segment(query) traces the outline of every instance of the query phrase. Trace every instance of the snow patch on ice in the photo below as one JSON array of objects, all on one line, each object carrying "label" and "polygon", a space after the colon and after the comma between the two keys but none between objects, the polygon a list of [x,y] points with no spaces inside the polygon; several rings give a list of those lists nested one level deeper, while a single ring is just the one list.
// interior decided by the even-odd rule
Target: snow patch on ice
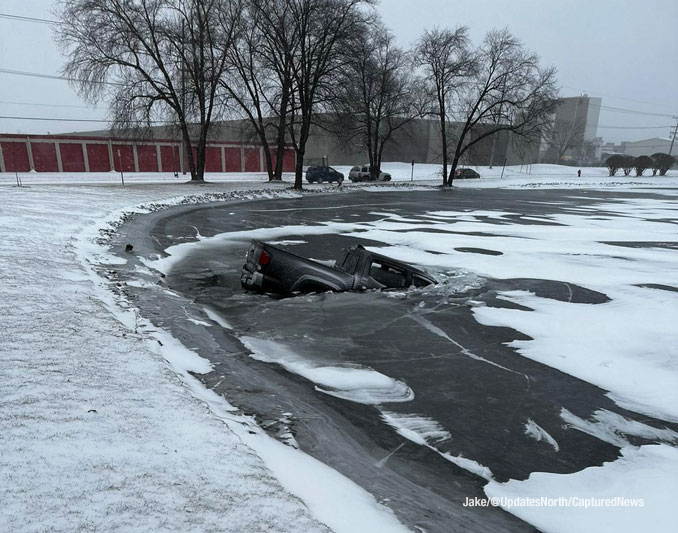
[{"label": "snow patch on ice", "polygon": [[560,416],[567,424],[573,428],[616,446],[621,447],[628,445],[627,435],[653,440],[658,440],[669,444],[678,445],[678,433],[667,428],[656,428],[635,420],[631,420],[616,413],[603,409],[596,410],[589,420],[581,419],[563,407]]},{"label": "snow patch on ice", "polygon": [[418,444],[423,445],[445,441],[451,439],[451,434],[447,431],[436,421],[428,417],[415,414],[409,414],[386,411],[381,411],[381,417],[385,422],[395,428],[397,433],[409,440]]},{"label": "snow patch on ice", "polygon": [[[678,520],[678,508],[675,504],[675,498],[678,488],[678,449],[664,444],[622,448],[620,459],[595,467],[590,467],[572,474],[533,473],[524,481],[512,480],[502,484],[491,480],[483,489],[489,498],[505,498],[504,502],[520,498],[549,499],[564,498],[575,505],[541,506],[515,506],[501,505],[504,509],[544,531],[555,533],[568,533],[574,531],[582,533],[616,533],[623,531],[673,531]],[[637,506],[603,505],[585,505],[585,501],[613,499],[622,498],[636,501]]]},{"label": "snow patch on ice", "polygon": [[556,440],[545,430],[535,422],[529,418],[525,424],[525,433],[529,436],[534,439],[538,442],[544,442],[550,445],[557,453],[559,450],[559,446]]},{"label": "snow patch on ice", "polygon": [[286,346],[274,341],[244,336],[239,339],[247,349],[252,352],[251,357],[262,362],[278,364],[290,372],[301,376],[316,384],[316,390],[335,397],[363,404],[372,405],[395,402],[406,402],[414,399],[414,392],[403,382],[391,378],[372,369],[357,365],[324,365],[316,360],[306,359]]},{"label": "snow patch on ice", "polygon": [[464,457],[461,455],[455,456],[448,452],[439,452],[444,458],[460,467],[461,468],[489,481],[493,479],[493,474],[490,469],[474,460]]},{"label": "snow patch on ice", "polygon": [[450,453],[439,450],[436,445],[451,438],[451,434],[431,418],[419,415],[398,413],[387,411],[381,411],[381,417],[386,423],[395,429],[398,434],[410,441],[433,450],[447,460],[466,470],[487,480],[491,480],[493,475],[490,469],[474,460],[464,457],[460,454],[456,456]]},{"label": "snow patch on ice", "polygon": [[207,305],[202,307],[203,310],[210,320],[212,320],[222,327],[229,330],[233,330],[234,329],[232,325],[219,313]]},{"label": "snow patch on ice", "polygon": [[308,241],[302,240],[286,239],[282,239],[284,240],[278,240],[268,241],[269,244],[284,246],[295,245],[307,244]]},{"label": "snow patch on ice", "polygon": [[603,304],[584,304],[564,302],[540,297],[525,291],[506,291],[498,294],[501,298],[532,310],[477,306],[472,309],[476,320],[485,325],[511,327],[529,336],[533,340],[517,340],[508,344],[522,355],[609,390],[613,393],[612,399],[628,399],[640,412],[668,420],[678,420],[678,367],[676,363],[678,340],[678,331],[675,326],[676,313],[670,311],[678,308],[678,294],[668,291],[656,291],[652,298],[648,298],[646,289],[634,287],[608,289],[607,294],[614,297],[613,301]]}]

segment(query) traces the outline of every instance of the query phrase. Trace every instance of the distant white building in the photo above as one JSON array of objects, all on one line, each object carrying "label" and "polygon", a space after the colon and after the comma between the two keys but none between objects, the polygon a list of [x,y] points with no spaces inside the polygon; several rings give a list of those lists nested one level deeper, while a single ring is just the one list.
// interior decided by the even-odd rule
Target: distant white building
[{"label": "distant white building", "polygon": [[[630,155],[636,157],[643,155],[651,155],[659,152],[664,153],[668,153],[671,145],[671,139],[665,138],[652,138],[631,142],[622,142],[619,151],[624,154]],[[678,150],[678,146],[674,146],[673,151]]]},{"label": "distant white building", "polygon": [[542,160],[547,162],[576,161],[591,161],[597,159],[600,155],[600,148],[603,140],[597,136],[598,123],[602,101],[603,99],[582,94],[581,96],[561,98],[554,112],[552,125],[545,141]]}]

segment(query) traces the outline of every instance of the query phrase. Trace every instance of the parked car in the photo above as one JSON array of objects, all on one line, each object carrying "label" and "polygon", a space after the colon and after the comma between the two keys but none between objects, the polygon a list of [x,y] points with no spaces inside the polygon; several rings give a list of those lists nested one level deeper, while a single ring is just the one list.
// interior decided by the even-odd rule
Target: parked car
[{"label": "parked car", "polygon": [[297,255],[272,245],[256,240],[252,240],[241,275],[241,284],[245,289],[259,292],[286,295],[314,292],[396,288],[421,287],[437,283],[436,279],[427,273],[400,261],[367,251],[363,246],[359,245],[342,250],[333,267]]},{"label": "parked car", "polygon": [[[370,165],[364,165],[362,166],[356,166],[352,167],[349,173],[349,179],[353,182],[374,181],[371,176]],[[391,181],[391,175],[384,172],[380,172],[379,176],[378,181]]]},{"label": "parked car", "polygon": [[455,173],[455,179],[475,179],[480,178],[479,173],[472,169],[468,168],[463,168],[461,169],[457,169]]},{"label": "parked car", "polygon": [[340,185],[344,179],[344,174],[328,166],[309,166],[306,172],[306,178],[309,183],[337,182]]}]

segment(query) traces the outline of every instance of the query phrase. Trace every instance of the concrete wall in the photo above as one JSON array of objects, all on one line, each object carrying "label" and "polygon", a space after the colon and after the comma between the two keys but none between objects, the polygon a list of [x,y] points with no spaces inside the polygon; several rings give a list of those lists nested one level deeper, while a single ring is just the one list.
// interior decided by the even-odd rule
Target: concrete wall
[{"label": "concrete wall", "polygon": [[[418,119],[412,121],[395,132],[392,138],[384,148],[383,162],[407,162],[441,164],[442,160],[442,143],[438,121]],[[519,138],[508,132],[500,132],[494,136],[490,136],[477,143],[463,156],[461,162],[467,165],[503,165],[505,160],[508,165],[537,162],[539,148],[537,143],[531,146],[523,146]],[[306,149],[305,164],[319,164],[326,156],[330,165],[352,165],[363,164],[369,161],[367,149],[355,143],[348,142],[322,128],[315,126],[312,130]],[[457,135],[461,126],[456,123],[450,123],[448,133],[448,153],[451,161],[453,155]],[[484,130],[482,125],[475,130],[479,136]]]}]

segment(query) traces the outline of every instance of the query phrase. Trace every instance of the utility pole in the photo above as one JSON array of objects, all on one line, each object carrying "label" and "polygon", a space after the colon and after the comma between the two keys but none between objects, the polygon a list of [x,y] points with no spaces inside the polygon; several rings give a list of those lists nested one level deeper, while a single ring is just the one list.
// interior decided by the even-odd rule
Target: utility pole
[{"label": "utility pole", "polygon": [[668,155],[671,155],[675,140],[676,140],[676,135],[678,132],[678,116],[673,116],[673,118],[677,120],[676,126],[673,127],[672,138]]}]

